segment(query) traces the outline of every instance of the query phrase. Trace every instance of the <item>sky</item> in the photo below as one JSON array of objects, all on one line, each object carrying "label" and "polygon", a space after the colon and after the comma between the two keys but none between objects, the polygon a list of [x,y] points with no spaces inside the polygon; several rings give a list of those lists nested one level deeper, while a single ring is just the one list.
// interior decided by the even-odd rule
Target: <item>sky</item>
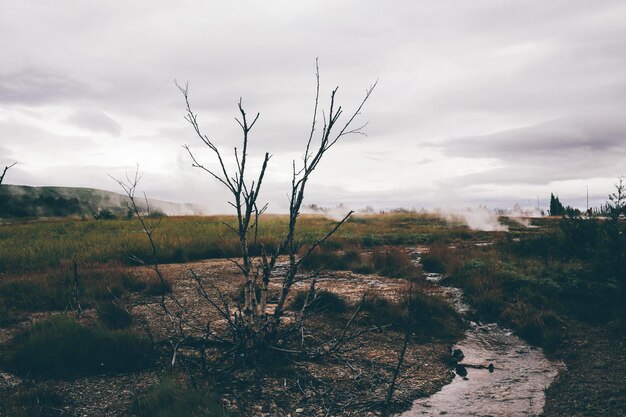
[{"label": "sky", "polygon": [[121,178],[138,167],[143,174],[140,188],[154,199],[200,204],[209,213],[229,212],[227,190],[201,170],[193,167],[183,145],[188,144],[200,161],[213,168],[216,161],[185,120],[184,100],[174,81],[189,83],[189,97],[203,132],[218,145],[232,165],[233,148],[241,145],[241,131],[235,120],[239,98],[249,114],[261,113],[250,137],[249,168],[258,171],[264,151],[273,154],[260,200],[269,202],[269,212],[285,211],[293,160],[300,164],[310,129],[315,93],[315,60],[319,59],[321,83],[320,107],[327,107],[332,89],[338,86],[337,101],[349,115],[375,81],[379,83],[357,119],[368,135],[346,136],[326,154],[308,186],[306,203],[327,207],[426,208],[486,205],[490,207],[548,207],[551,191],[565,203],[585,209],[587,189],[591,206],[603,203],[626,166],[626,1],[393,1],[174,1],[67,1],[0,0],[0,166],[19,162],[6,176],[5,183],[89,187],[122,192],[110,176]]}]

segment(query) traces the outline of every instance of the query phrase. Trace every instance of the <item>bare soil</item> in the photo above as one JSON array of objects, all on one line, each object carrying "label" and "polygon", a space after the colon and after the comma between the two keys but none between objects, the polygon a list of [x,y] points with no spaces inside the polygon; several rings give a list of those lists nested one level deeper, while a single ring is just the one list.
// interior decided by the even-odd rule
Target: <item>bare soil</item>
[{"label": "bare soil", "polygon": [[[243,416],[356,416],[381,415],[378,405],[384,398],[402,341],[402,335],[389,329],[382,331],[372,331],[351,342],[343,354],[315,360],[285,359],[271,366],[233,367],[213,373],[204,389],[210,390],[228,409],[238,412]],[[123,416],[134,398],[144,393],[157,382],[170,358],[165,356],[163,364],[140,373],[82,378],[70,381],[46,380],[22,380],[10,374],[0,374],[0,395],[9,396],[14,395],[26,386],[45,386],[60,396],[64,402],[55,412],[60,416]],[[410,344],[406,357],[406,365],[399,380],[395,397],[397,410],[407,409],[415,398],[431,395],[452,379],[453,374],[447,364],[450,354],[451,343],[439,341]],[[196,284],[191,275],[191,269],[226,296],[236,297],[240,281],[235,267],[228,260],[210,260],[185,264],[164,265],[162,269],[172,284],[173,293],[201,321],[216,320],[215,313],[198,293]],[[405,280],[333,270],[318,278],[318,288],[334,292],[355,303],[365,293],[373,293],[395,300],[407,289]],[[144,332],[144,325],[148,323],[154,337],[158,339],[165,336],[167,329],[155,297],[152,304],[134,295],[124,300],[137,318],[134,332]],[[321,313],[310,320],[303,335],[304,339],[330,339],[342,329],[352,313],[330,314]],[[6,344],[13,335],[31,324],[24,322],[12,328],[0,329],[0,344]],[[80,319],[87,324],[95,324],[95,312],[87,310]],[[29,321],[37,321],[56,313],[39,313],[29,315]],[[132,272],[141,275],[149,272],[136,267]],[[304,290],[310,285],[306,281],[296,284]],[[366,321],[356,323],[357,328],[369,326]],[[278,282],[272,282],[271,289],[279,290]]]},{"label": "bare soil", "polygon": [[564,328],[564,340],[555,355],[565,362],[567,369],[563,370],[552,385],[546,390],[546,404],[544,410],[546,416],[562,417],[585,416],[626,416],[626,339],[611,334],[605,329],[590,326],[579,322],[569,321]]}]

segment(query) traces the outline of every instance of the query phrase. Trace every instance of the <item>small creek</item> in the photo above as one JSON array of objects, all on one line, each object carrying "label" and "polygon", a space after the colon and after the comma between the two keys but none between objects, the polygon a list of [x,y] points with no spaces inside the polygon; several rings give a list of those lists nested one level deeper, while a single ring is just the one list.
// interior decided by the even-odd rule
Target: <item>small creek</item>
[{"label": "small creek", "polygon": [[[457,374],[453,380],[432,396],[416,400],[410,410],[403,413],[399,417],[432,416],[536,416],[542,413],[545,400],[544,391],[552,382],[564,365],[560,362],[548,360],[540,349],[532,347],[508,330],[494,323],[484,324],[470,321],[470,325],[465,333],[465,337],[455,345],[453,349],[460,349],[464,355],[459,364],[464,365],[467,375],[463,377]],[[442,274],[427,274],[427,279],[439,287],[446,297],[460,313],[467,317],[471,310],[462,300],[462,293],[460,289],[441,285]],[[489,363],[494,365],[492,372],[488,369]],[[417,261],[419,261],[419,253],[415,253]]]}]

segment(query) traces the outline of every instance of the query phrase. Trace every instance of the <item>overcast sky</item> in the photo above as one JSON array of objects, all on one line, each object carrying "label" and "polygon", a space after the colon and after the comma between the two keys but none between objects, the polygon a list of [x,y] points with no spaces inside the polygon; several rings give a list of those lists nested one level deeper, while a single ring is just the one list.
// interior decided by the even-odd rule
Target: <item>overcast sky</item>
[{"label": "overcast sky", "polygon": [[203,204],[210,212],[226,212],[224,189],[194,167],[181,145],[189,144],[207,165],[214,163],[184,119],[184,101],[173,80],[189,81],[191,101],[202,128],[228,155],[241,139],[235,117],[240,96],[248,113],[262,113],[252,135],[251,161],[257,165],[263,151],[273,153],[263,199],[269,201],[271,212],[285,208],[292,159],[299,160],[308,135],[315,91],[315,58],[319,56],[323,104],[334,86],[339,86],[338,100],[348,111],[358,104],[368,86],[378,79],[378,86],[361,114],[368,136],[347,137],[329,153],[309,185],[308,202],[324,206],[425,207],[478,205],[509,206],[516,204],[547,207],[550,192],[558,193],[564,203],[585,207],[586,185],[593,205],[604,201],[617,177],[626,171],[626,1],[611,1],[337,1],[63,1],[0,0],[0,165],[17,162],[4,181],[14,184],[80,186],[120,191],[108,175],[119,176],[139,165],[144,174],[141,187],[153,198]]}]

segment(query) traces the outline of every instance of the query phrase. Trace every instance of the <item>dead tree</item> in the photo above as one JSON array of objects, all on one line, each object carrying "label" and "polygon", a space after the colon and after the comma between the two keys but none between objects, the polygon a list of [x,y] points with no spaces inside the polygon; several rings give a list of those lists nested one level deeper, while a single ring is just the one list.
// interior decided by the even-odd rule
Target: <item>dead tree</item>
[{"label": "dead tree", "polygon": [[4,167],[3,171],[0,177],[0,184],[1,186],[3,182],[6,174],[8,170],[17,164],[17,162],[16,162],[12,164]]},{"label": "dead tree", "polygon": [[[268,164],[271,158],[269,153],[265,153],[259,171],[255,174],[249,174],[248,146],[251,132],[259,118],[259,113],[250,118],[239,100],[238,107],[240,117],[236,119],[242,131],[241,148],[234,147],[235,172],[228,169],[223,151],[206,135],[202,133],[197,116],[192,110],[187,86],[176,85],[184,96],[186,108],[186,119],[191,125],[196,135],[205,146],[209,148],[215,159],[215,163],[211,165],[201,163],[188,146],[184,146],[191,158],[193,166],[201,169],[225,187],[231,196],[229,203],[236,212],[236,225],[223,223],[237,238],[239,243],[240,259],[230,259],[240,271],[244,293],[242,307],[233,313],[234,317],[228,319],[233,325],[234,342],[240,349],[248,351],[266,347],[276,339],[286,307],[285,303],[292,287],[297,281],[297,276],[301,263],[317,247],[333,235],[350,216],[351,211],[323,236],[304,249],[296,240],[295,233],[308,182],[326,153],[342,138],[351,134],[362,134],[366,124],[354,127],[355,120],[370,96],[376,84],[371,85],[366,91],[364,98],[352,113],[342,122],[343,108],[335,103],[338,87],[332,90],[327,111],[322,111],[322,127],[318,130],[320,84],[319,79],[319,68],[316,61],[316,90],[312,121],[301,164],[293,160],[291,187],[289,194],[289,215],[287,229],[278,246],[272,250],[260,244],[260,256],[251,256],[250,246],[257,244],[259,217],[267,210],[267,205],[258,202]],[[288,255],[287,271],[282,278],[280,294],[273,310],[268,313],[268,287],[280,254]],[[222,311],[228,312],[228,306],[223,306]],[[310,292],[314,292],[313,284]],[[314,138],[319,133],[319,139]],[[298,252],[304,253],[299,257]]]}]

